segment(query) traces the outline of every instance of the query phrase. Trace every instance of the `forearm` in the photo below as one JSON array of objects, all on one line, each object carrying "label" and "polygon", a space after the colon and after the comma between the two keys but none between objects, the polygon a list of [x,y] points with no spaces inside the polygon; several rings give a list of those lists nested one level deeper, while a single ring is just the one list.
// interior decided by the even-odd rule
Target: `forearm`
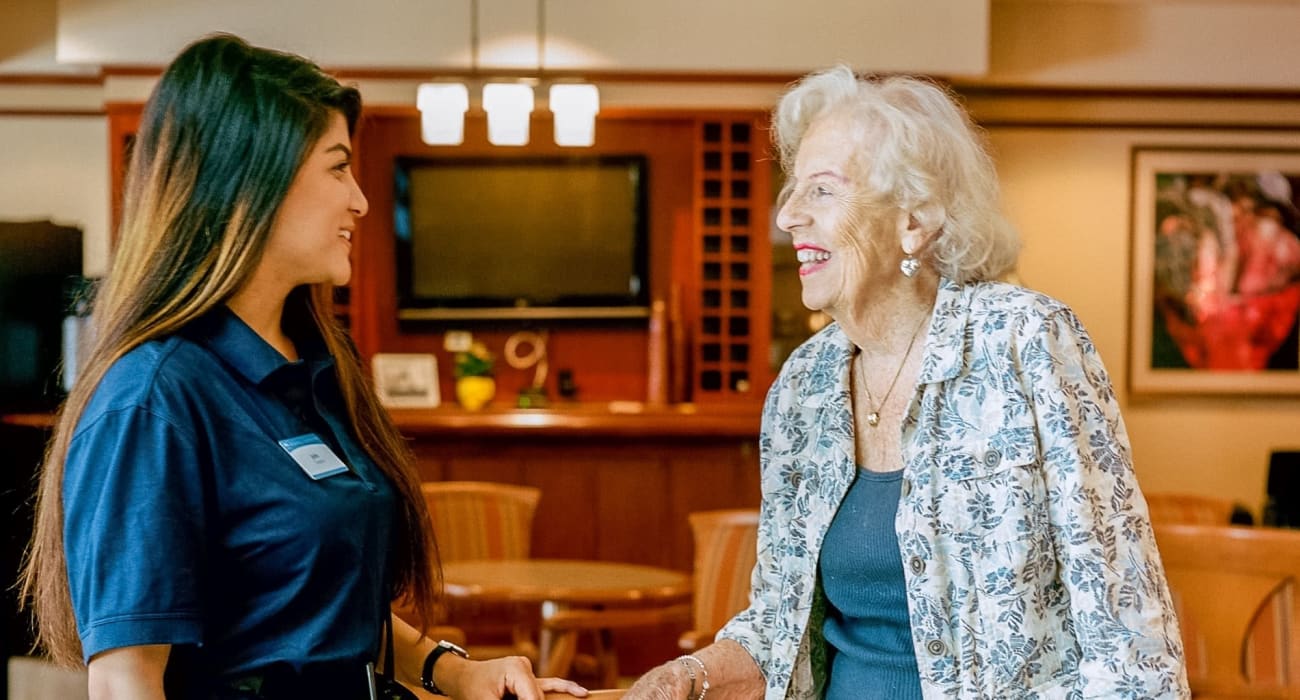
[{"label": "forearm", "polygon": [[[765,679],[757,663],[747,650],[734,640],[724,639],[699,651],[693,655],[702,662],[707,670],[710,687],[708,694],[709,700],[725,700],[726,698],[749,699],[762,696],[765,688]],[[697,678],[697,685],[703,679]]]},{"label": "forearm", "polygon": [[624,700],[696,700],[704,690],[704,680],[708,681],[707,700],[724,700],[728,698],[748,700],[764,695],[765,680],[756,662],[744,647],[731,640],[722,640],[701,650],[694,655],[701,664],[678,658],[649,671],[628,692]]},{"label": "forearm", "polygon": [[[416,629],[393,613],[391,620],[394,636],[394,662],[393,669],[395,677],[402,683],[417,688],[421,687],[421,678],[424,660],[439,641],[423,635]],[[459,659],[453,655],[445,654],[439,659],[438,666],[449,666],[445,661],[449,656]],[[435,682],[439,682],[437,671],[444,669],[435,669]]]},{"label": "forearm", "polygon": [[170,645],[157,645],[119,648],[92,657],[88,669],[88,692],[90,700],[165,700],[163,677],[170,650]]}]

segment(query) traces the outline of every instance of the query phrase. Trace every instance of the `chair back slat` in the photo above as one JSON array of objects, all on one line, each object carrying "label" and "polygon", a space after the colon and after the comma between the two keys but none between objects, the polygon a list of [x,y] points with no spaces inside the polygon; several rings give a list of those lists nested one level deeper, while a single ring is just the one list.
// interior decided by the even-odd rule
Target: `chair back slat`
[{"label": "chair back slat", "polygon": [[735,509],[692,513],[689,517],[695,544],[694,583],[694,618],[695,632],[712,635],[736,614],[748,606],[752,572],[756,559],[756,538],[758,515],[757,509]]},{"label": "chair back slat", "polygon": [[431,517],[441,560],[445,562],[466,560],[526,558],[530,556],[533,520],[541,490],[530,487],[488,482],[459,481],[455,482],[428,482],[421,485]]},{"label": "chair back slat", "polygon": [[1145,494],[1151,522],[1158,525],[1167,524],[1230,525],[1233,509],[1233,503],[1230,499],[1192,494],[1154,492]]}]

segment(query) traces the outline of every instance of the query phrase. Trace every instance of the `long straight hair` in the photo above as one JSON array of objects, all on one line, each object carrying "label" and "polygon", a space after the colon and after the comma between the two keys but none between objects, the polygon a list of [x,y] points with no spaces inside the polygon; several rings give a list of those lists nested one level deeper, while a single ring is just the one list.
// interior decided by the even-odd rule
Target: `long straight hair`
[{"label": "long straight hair", "polygon": [[[35,527],[21,576],[22,597],[35,613],[37,643],[59,664],[80,664],[81,647],[72,608],[64,546],[62,485],[65,460],[73,431],[102,378],[114,363],[140,344],[172,334],[227,301],[248,281],[264,250],[276,212],[312,146],[325,134],[332,114],[343,114],[352,133],[360,116],[361,100],[357,89],[343,86],[302,57],[255,47],[230,35],[214,35],[188,46],[167,68],[146,104],[126,176],[119,244],[109,272],[91,304],[96,337],[80,376],[60,410],[41,473],[37,495]],[[285,327],[316,327],[333,357],[348,417],[362,447],[396,487],[401,505],[395,530],[391,597],[403,597],[426,625],[442,586],[436,546],[410,452],[374,395],[349,337],[332,315],[332,286],[323,283],[296,291],[285,305]]]}]

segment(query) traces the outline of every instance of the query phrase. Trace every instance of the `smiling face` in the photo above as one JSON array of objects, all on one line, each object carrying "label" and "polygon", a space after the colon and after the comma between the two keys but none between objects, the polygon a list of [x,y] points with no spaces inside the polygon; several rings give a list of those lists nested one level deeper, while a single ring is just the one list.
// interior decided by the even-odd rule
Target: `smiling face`
[{"label": "smiling face", "polygon": [[367,213],[368,204],[352,173],[350,140],[346,121],[340,113],[334,113],[323,137],[314,144],[292,182],[275,216],[270,235],[256,274],[269,276],[291,289],[300,285],[327,282],[337,285],[347,284],[351,275],[351,239],[358,219]]},{"label": "smiling face", "polygon": [[882,287],[897,283],[898,265],[903,255],[895,227],[897,211],[867,204],[864,196],[867,173],[854,156],[864,150],[850,117],[833,113],[814,120],[798,146],[788,191],[789,195],[778,213],[777,226],[791,234],[798,258],[803,302],[808,309],[825,311],[838,320],[870,300]]}]

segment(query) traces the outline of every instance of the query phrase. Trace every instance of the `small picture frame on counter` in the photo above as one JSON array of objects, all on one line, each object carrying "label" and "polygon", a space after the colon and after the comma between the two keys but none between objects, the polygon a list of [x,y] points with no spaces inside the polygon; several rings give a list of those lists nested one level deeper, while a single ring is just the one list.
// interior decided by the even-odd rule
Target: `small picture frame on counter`
[{"label": "small picture frame on counter", "polygon": [[434,408],[441,404],[436,358],[433,354],[411,353],[376,353],[372,360],[372,371],[377,395],[384,406],[396,408]]}]

